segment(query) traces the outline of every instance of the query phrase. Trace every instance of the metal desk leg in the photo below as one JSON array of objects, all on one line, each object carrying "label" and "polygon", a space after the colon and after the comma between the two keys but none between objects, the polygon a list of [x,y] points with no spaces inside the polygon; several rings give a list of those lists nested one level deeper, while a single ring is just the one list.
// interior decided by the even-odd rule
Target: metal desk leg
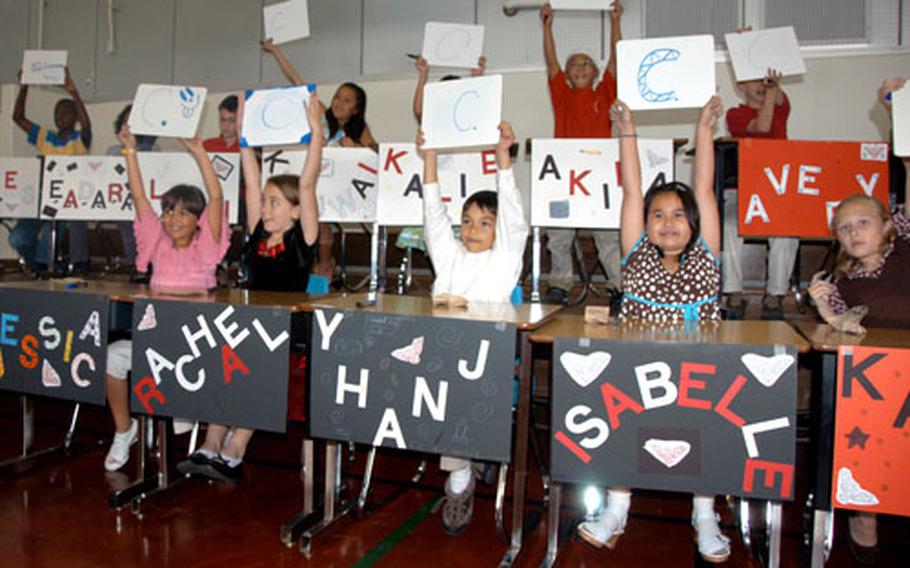
[{"label": "metal desk leg", "polygon": [[750,504],[749,500],[745,498],[741,498],[739,501],[739,520],[742,542],[746,548],[751,548],[751,533]]},{"label": "metal desk leg", "polygon": [[503,557],[500,563],[501,567],[511,566],[515,561],[521,549],[523,535],[523,522],[526,484],[527,478],[527,459],[529,427],[531,378],[532,361],[531,356],[531,346],[528,332],[520,332],[519,394],[516,417],[513,486],[512,533],[510,548]]},{"label": "metal desk leg", "polygon": [[508,464],[500,464],[498,474],[497,487],[495,499],[495,508],[494,512],[495,524],[502,539],[505,543],[509,543],[509,536],[505,529],[504,522],[504,503],[508,472]]},{"label": "metal desk leg", "polygon": [[[326,444],[326,461],[323,506],[323,519],[316,525],[304,532],[300,541],[299,549],[307,558],[311,558],[312,548],[312,543],[316,536],[328,528],[337,520],[348,514],[354,506],[354,502],[338,503],[341,481],[341,448],[337,442],[329,440]],[[336,506],[339,508],[336,516]]]},{"label": "metal desk leg", "polygon": [[541,264],[541,234],[540,227],[533,227],[532,254],[532,279],[531,302],[536,303],[540,302],[540,286]]},{"label": "metal desk leg", "polygon": [[371,447],[368,453],[365,468],[361,490],[357,500],[358,514],[363,514],[365,510],[370,490],[373,469],[375,461],[376,451],[376,447]]},{"label": "metal desk leg", "polygon": [[815,408],[815,433],[816,449],[814,453],[816,461],[816,476],[813,501],[815,509],[814,514],[811,561],[811,568],[822,568],[832,547],[833,533],[829,528],[833,522],[833,515],[830,496],[833,459],[833,440],[836,392],[836,372],[837,354],[833,352],[822,353],[822,372],[818,404]]},{"label": "metal desk leg", "polygon": [[72,448],[75,430],[80,408],[80,404],[75,404],[69,427],[61,443],[36,451],[32,451],[35,431],[34,424],[34,411],[32,399],[27,395],[20,395],[21,433],[21,446],[19,456],[0,462],[0,475],[20,473],[39,465],[47,458],[59,452],[68,453]]},{"label": "metal desk leg", "polygon": [[25,395],[21,395],[20,400],[22,423],[22,428],[21,451],[20,456],[24,458],[28,456],[33,442],[34,412],[31,399]]},{"label": "metal desk leg", "polygon": [[[168,433],[169,421],[164,418],[152,418],[141,416],[139,420],[139,438],[140,454],[138,462],[138,480],[123,490],[111,492],[109,496],[109,503],[111,507],[118,509],[126,505],[131,505],[132,511],[137,517],[142,518],[141,507],[142,502],[149,497],[173,487],[186,478],[182,476],[172,477],[168,444]],[[153,459],[156,467],[150,467]]]},{"label": "metal desk leg", "polygon": [[561,484],[557,483],[552,483],[550,487],[550,494],[548,514],[547,539],[547,552],[541,564],[542,568],[549,568],[553,566],[557,559],[559,551],[559,544],[558,540],[561,502]]},{"label": "metal desk leg", "polygon": [[305,527],[311,526],[319,520],[314,513],[313,493],[314,485],[314,443],[312,439],[304,438],[301,447],[301,470],[300,475],[303,488],[303,503],[301,511],[280,527],[280,541],[286,546],[290,547],[296,542]]},{"label": "metal desk leg", "polygon": [[780,564],[781,529],[782,519],[782,505],[778,502],[769,503],[768,527],[770,532],[768,555],[768,568],[778,568]]}]

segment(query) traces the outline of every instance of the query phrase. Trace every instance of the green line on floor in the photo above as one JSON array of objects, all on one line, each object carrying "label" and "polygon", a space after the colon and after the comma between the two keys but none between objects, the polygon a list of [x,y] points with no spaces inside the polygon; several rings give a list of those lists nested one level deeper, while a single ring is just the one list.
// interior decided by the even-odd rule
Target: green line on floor
[{"label": "green line on floor", "polygon": [[390,551],[414,529],[418,525],[431,514],[431,512],[442,497],[430,500],[425,504],[414,514],[386,537],[385,539],[372,549],[355,564],[353,568],[369,568],[373,566],[386,554]]}]

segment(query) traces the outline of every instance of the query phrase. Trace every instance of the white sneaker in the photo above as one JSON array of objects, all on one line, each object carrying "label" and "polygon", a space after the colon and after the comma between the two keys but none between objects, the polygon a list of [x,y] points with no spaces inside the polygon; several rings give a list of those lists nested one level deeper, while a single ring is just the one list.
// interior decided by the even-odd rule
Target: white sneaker
[{"label": "white sneaker", "polygon": [[721,532],[718,522],[720,517],[716,515],[696,518],[693,514],[692,524],[696,531],[696,537],[699,553],[705,561],[713,563],[722,563],[727,561],[731,555],[730,539]]},{"label": "white sneaker", "polygon": [[125,432],[119,433],[115,433],[113,441],[105,460],[104,466],[107,471],[114,471],[118,470],[126,464],[129,458],[129,454],[130,446],[137,442],[138,427],[138,423],[136,419],[132,419],[129,429]]},{"label": "white sneaker", "polygon": [[626,526],[627,515],[622,515],[622,519],[609,509],[606,509],[598,518],[592,521],[586,521],[579,524],[577,529],[580,537],[594,547],[599,548],[605,546],[609,549],[614,549],[618,542],[619,538],[624,532],[625,524]]}]

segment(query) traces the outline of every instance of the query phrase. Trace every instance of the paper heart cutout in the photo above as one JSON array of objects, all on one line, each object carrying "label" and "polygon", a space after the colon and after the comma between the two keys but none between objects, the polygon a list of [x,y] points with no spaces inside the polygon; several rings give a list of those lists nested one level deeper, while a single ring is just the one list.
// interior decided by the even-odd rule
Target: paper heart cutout
[{"label": "paper heart cutout", "polygon": [[838,470],[836,500],[842,504],[851,505],[870,506],[879,504],[878,498],[871,492],[863,488],[854,478],[851,470],[846,467],[842,467]]},{"label": "paper heart cutout", "polygon": [[103,163],[99,161],[92,162],[94,161],[89,161],[88,164],[91,170],[93,171],[97,171]]},{"label": "paper heart cutout", "polygon": [[47,359],[44,359],[41,373],[43,386],[50,388],[61,387],[62,385],[61,379],[59,375],[56,371],[50,364]]},{"label": "paper heart cutout", "polygon": [[666,440],[651,438],[644,443],[643,448],[656,459],[668,468],[672,468],[680,463],[691,452],[691,444],[684,440]]},{"label": "paper heart cutout", "polygon": [[413,340],[409,345],[396,349],[391,354],[392,357],[406,363],[417,365],[420,363],[420,358],[424,343],[424,336],[419,336]]},{"label": "paper heart cutout", "polygon": [[156,313],[152,304],[148,304],[141,320],[137,326],[137,330],[142,331],[154,329],[157,325]]},{"label": "paper heart cutout", "polygon": [[752,353],[748,353],[741,356],[741,361],[758,381],[765,387],[772,387],[780,378],[787,369],[795,362],[795,358],[791,355],[787,354],[782,354],[768,357]]},{"label": "paper heart cutout", "polygon": [[575,383],[584,388],[596,380],[609,364],[611,360],[611,356],[608,352],[598,351],[587,354],[576,353],[567,351],[560,356],[560,362]]}]

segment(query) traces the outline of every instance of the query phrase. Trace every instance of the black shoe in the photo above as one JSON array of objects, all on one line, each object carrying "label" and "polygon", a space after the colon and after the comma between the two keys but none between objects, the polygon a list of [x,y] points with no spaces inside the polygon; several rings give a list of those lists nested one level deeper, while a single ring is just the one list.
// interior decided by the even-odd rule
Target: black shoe
[{"label": "black shoe", "polygon": [[205,475],[210,463],[212,460],[198,450],[186,458],[177,463],[176,468],[179,472],[185,475]]},{"label": "black shoe", "polygon": [[783,296],[765,296],[762,303],[762,309],[761,318],[764,320],[784,320],[783,301]]},{"label": "black shoe", "polygon": [[486,485],[492,485],[496,479],[497,469],[493,464],[485,462],[472,462],[472,468],[474,477]]},{"label": "black shoe", "polygon": [[621,311],[624,293],[621,291],[613,288],[609,288],[608,291],[609,299],[610,315],[612,316],[619,315]]},{"label": "black shoe", "polygon": [[746,308],[748,303],[746,299],[740,294],[733,294],[728,297],[725,312],[725,320],[743,320],[745,317]]},{"label": "black shoe", "polygon": [[861,545],[855,542],[852,537],[848,537],[848,545],[851,554],[858,564],[865,566],[873,566],[876,564],[878,555],[878,547],[874,546],[870,547]]},{"label": "black shoe", "polygon": [[206,476],[217,481],[232,483],[239,483],[243,478],[243,474],[242,470],[243,464],[242,461],[232,468],[221,456],[217,456],[210,460],[203,473]]},{"label": "black shoe", "polygon": [[558,287],[550,287],[544,298],[544,304],[567,305],[569,300],[567,291]]}]

